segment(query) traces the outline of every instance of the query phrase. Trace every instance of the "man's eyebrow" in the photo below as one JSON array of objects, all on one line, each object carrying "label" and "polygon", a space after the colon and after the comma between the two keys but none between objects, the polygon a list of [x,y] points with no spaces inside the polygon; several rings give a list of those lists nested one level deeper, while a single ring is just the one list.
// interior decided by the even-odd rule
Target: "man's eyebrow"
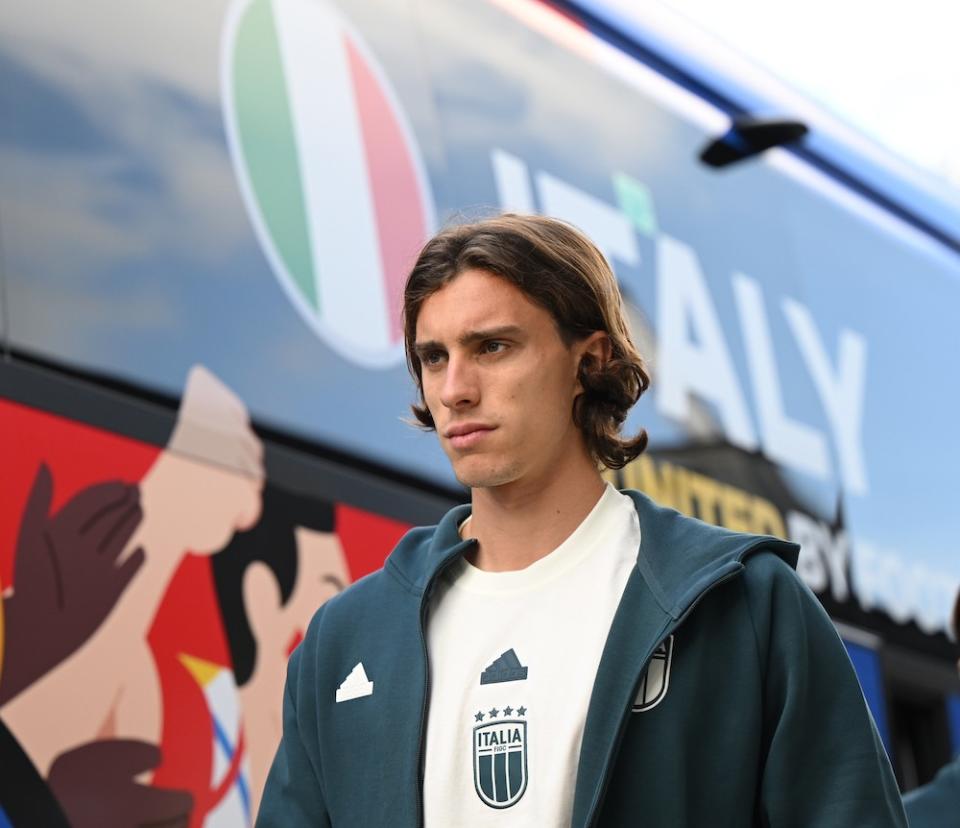
[{"label": "man's eyebrow", "polygon": [[514,325],[505,325],[492,328],[468,332],[458,337],[458,343],[462,345],[467,345],[479,341],[494,339],[511,336],[516,336],[522,333],[522,329],[518,326]]},{"label": "man's eyebrow", "polygon": [[420,357],[427,353],[438,350],[442,350],[443,346],[438,341],[433,340],[429,341],[415,343],[413,347],[414,352]]},{"label": "man's eyebrow", "polygon": [[[476,342],[505,337],[521,335],[523,331],[518,325],[504,325],[491,328],[471,331],[460,335],[457,339],[459,345],[469,345]],[[437,350],[444,350],[444,345],[436,340],[415,343],[413,350],[419,356]]]}]

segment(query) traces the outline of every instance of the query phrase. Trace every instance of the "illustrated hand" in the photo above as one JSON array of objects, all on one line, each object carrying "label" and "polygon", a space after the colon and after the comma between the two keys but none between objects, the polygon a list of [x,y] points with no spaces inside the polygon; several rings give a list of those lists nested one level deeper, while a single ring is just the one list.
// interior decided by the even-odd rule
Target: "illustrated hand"
[{"label": "illustrated hand", "polygon": [[137,775],[158,765],[162,757],[159,748],[152,744],[133,740],[108,740],[88,743],[59,755],[52,764],[47,782],[74,828],[101,828],[108,825],[123,828],[147,825],[168,828],[186,827],[194,804],[189,792],[158,788],[136,782]]},{"label": "illustrated hand", "polygon": [[162,531],[164,541],[197,553],[212,553],[224,547],[236,531],[247,529],[259,519],[264,475],[262,444],[254,432],[242,401],[216,377],[200,365],[190,372],[173,434],[167,446],[141,483],[146,522]]},{"label": "illustrated hand", "polygon": [[54,483],[49,468],[42,463],[35,477],[21,521],[14,564],[13,594],[4,601],[5,630],[5,652],[0,684],[0,705],[4,704],[76,650],[99,627],[144,561],[144,551],[139,548],[118,565],[119,557],[142,518],[137,486],[116,481],[97,484],[78,493],[53,516],[49,515]]}]

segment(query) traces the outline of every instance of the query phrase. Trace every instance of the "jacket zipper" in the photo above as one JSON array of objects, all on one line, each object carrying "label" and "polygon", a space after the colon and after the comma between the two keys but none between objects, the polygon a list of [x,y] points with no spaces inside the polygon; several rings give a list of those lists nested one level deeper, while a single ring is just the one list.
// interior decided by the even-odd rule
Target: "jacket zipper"
[{"label": "jacket zipper", "polygon": [[419,733],[417,797],[417,828],[424,828],[424,812],[423,791],[425,772],[425,733],[431,693],[431,674],[425,630],[426,624],[426,616],[431,592],[438,577],[443,572],[455,561],[462,557],[463,549],[457,554],[453,554],[438,567],[426,585],[421,600],[419,616],[420,626],[420,636],[424,666],[424,691],[422,703]]},{"label": "jacket zipper", "polygon": [[427,645],[425,637],[426,608],[428,603],[429,589],[432,585],[432,581],[424,593],[420,608],[420,629],[422,652],[424,663],[424,692],[422,702],[419,736],[417,794],[417,822],[418,828],[424,828],[424,812],[423,791],[425,771],[425,729],[429,705],[431,675]]},{"label": "jacket zipper", "polygon": [[595,800],[588,818],[585,823],[586,828],[595,828],[609,784],[614,756],[618,753],[632,710],[632,701],[641,678],[648,667],[650,659],[658,647],[666,641],[669,636],[675,633],[703,598],[717,587],[742,573],[742,568],[727,574],[713,583],[700,593],[679,619],[665,631],[643,663],[634,683],[634,689],[630,701],[622,714],[616,735],[605,760],[603,776],[599,793]]}]

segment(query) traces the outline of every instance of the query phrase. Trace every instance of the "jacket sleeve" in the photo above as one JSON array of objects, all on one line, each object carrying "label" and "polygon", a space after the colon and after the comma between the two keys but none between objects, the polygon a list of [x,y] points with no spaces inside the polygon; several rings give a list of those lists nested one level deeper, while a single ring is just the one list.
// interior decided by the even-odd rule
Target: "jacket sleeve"
[{"label": "jacket sleeve", "polygon": [[758,803],[762,824],[777,828],[784,826],[862,826],[907,826],[897,784],[845,648],[822,606],[788,565],[772,553],[762,552],[748,559],[744,582],[764,681],[763,742],[762,773]]},{"label": "jacket sleeve", "polygon": [[[312,671],[305,669],[302,663],[304,649],[310,640],[310,635],[294,652],[289,659],[283,701],[283,729],[282,738],[267,779],[255,824],[256,828],[328,828],[331,824],[324,802],[317,750],[307,750],[311,732],[316,734],[316,722],[311,714],[315,711],[315,677]],[[312,746],[316,748],[315,737]]]}]

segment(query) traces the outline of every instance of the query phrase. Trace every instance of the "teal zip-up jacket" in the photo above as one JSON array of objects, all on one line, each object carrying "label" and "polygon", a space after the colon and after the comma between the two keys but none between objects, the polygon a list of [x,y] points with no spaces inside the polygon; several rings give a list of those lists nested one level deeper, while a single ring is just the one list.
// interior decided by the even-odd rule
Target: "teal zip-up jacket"
[{"label": "teal zip-up jacket", "polygon": [[[779,826],[906,826],[899,792],[846,652],[823,608],[793,572],[799,547],[778,539],[730,532],[659,507],[641,493],[627,491],[639,513],[641,545],[602,653],[585,724],[572,813],[572,826],[643,826],[647,828]],[[471,546],[457,532],[470,507],[453,508],[436,527],[413,529],[402,539],[383,567],[322,606],[289,663],[284,702],[283,737],[266,785],[257,822],[258,828],[330,827],[412,828],[423,824],[422,789],[424,734],[430,699],[430,673],[425,634],[430,593],[439,573]],[[673,635],[667,689],[655,707],[633,713],[634,700],[652,654]],[[337,688],[360,662],[373,686],[373,694],[339,704],[334,700]]]}]

